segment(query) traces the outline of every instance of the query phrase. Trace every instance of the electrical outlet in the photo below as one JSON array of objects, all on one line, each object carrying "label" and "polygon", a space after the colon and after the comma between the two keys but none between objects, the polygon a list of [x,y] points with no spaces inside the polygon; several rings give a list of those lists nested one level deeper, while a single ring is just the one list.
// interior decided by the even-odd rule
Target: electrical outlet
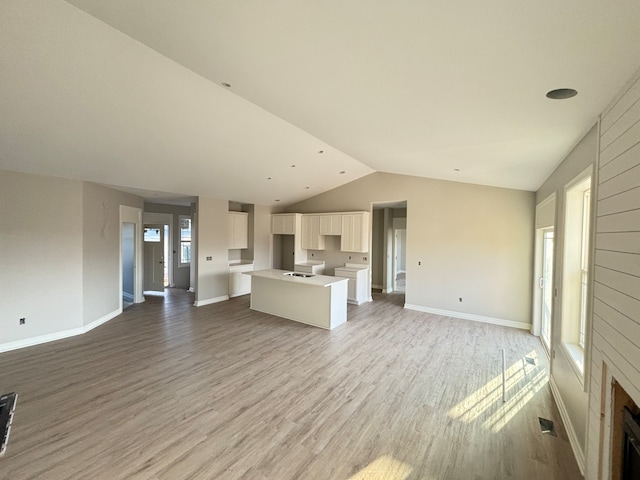
[{"label": "electrical outlet", "polygon": [[314,253],[311,253],[311,257],[315,256],[314,255]]},{"label": "electrical outlet", "polygon": [[207,256],[206,259],[206,261],[212,261],[212,256]]},{"label": "electrical outlet", "polygon": [[421,261],[419,261],[418,263],[419,267],[421,265]]},{"label": "electrical outlet", "polygon": [[26,318],[24,317],[19,319],[19,324],[21,325],[25,325],[26,323]]},{"label": "electrical outlet", "polygon": [[462,297],[459,297],[459,302],[462,302]]},{"label": "electrical outlet", "polygon": [[348,258],[350,261],[352,257],[350,256],[348,256]]}]

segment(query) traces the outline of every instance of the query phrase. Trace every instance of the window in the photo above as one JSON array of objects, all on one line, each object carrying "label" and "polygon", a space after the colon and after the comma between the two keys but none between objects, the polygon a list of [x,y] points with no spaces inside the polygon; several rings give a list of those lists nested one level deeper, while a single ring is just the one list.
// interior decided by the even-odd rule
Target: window
[{"label": "window", "polygon": [[191,218],[187,216],[182,216],[182,214],[179,218],[180,226],[180,266],[186,266],[190,265],[191,259]]},{"label": "window", "polygon": [[588,288],[589,242],[590,206],[590,190],[586,190],[583,195],[582,222],[581,257],[581,293],[580,316],[580,323],[578,344],[584,349],[585,347],[585,339],[587,311]]},{"label": "window", "polygon": [[150,242],[157,243],[161,241],[160,230],[161,229],[155,228],[145,227],[144,229],[143,236],[144,242]]},{"label": "window", "polygon": [[562,314],[561,323],[562,346],[580,380],[584,382],[584,350],[588,341],[589,295],[590,234],[591,214],[590,204],[591,200],[591,169],[590,168],[565,188],[565,209],[564,228]]}]

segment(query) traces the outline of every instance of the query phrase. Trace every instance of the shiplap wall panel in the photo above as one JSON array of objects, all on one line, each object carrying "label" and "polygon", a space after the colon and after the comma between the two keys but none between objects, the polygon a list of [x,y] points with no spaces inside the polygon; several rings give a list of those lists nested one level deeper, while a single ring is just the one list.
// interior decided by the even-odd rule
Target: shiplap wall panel
[{"label": "shiplap wall panel", "polygon": [[[625,333],[629,341],[640,347],[640,324],[619,312],[603,302],[596,299],[594,302],[594,315],[597,315],[601,319],[605,319],[617,330]],[[601,369],[600,365],[597,369]]]},{"label": "shiplap wall panel", "polygon": [[640,155],[640,144],[638,144],[611,161],[606,165],[601,167],[599,171],[599,181],[602,183],[615,176],[620,175],[637,166],[637,156]]},{"label": "shiplap wall panel", "polygon": [[[595,255],[593,299],[593,317],[591,333],[590,398],[589,404],[586,473],[587,480],[597,480],[600,461],[604,478],[609,478],[611,425],[612,421],[610,384],[615,378],[635,401],[640,405],[640,71],[600,116],[600,149],[598,163],[598,184],[596,191]],[[604,445],[600,445],[600,439],[604,439]],[[603,400],[606,406],[601,410]],[[604,389],[605,399],[601,398]]]},{"label": "shiplap wall panel", "polygon": [[626,211],[621,213],[617,213],[609,215],[601,216],[597,217],[598,232],[606,233],[615,232],[636,232],[640,233],[640,210],[636,210]]},{"label": "shiplap wall panel", "polygon": [[636,100],[624,113],[622,117],[611,126],[607,131],[602,134],[600,144],[602,149],[605,148],[630,129],[635,126],[638,118],[640,118],[640,101]]},{"label": "shiplap wall panel", "polygon": [[610,251],[618,251],[623,253],[640,254],[640,243],[635,232],[627,233],[629,232],[620,232],[616,233],[596,233],[596,249],[600,249]]},{"label": "shiplap wall panel", "polygon": [[636,398],[640,398],[640,391],[637,386],[640,385],[640,372],[637,371],[632,362],[619,351],[618,346],[613,343],[609,338],[603,336],[598,330],[594,330],[593,335],[594,341],[601,345],[606,352],[607,358],[614,363],[619,373],[619,378],[615,378],[625,385],[625,391]]},{"label": "shiplap wall panel", "polygon": [[630,274],[640,277],[640,255],[629,256],[622,252],[617,251],[597,250],[595,254],[595,266],[606,266],[606,268],[612,269],[618,271],[625,271]]},{"label": "shiplap wall panel", "polygon": [[613,142],[602,150],[600,156],[602,167],[636,146],[640,140],[640,122],[638,122],[630,129],[625,132]]},{"label": "shiplap wall panel", "polygon": [[630,274],[599,266],[595,268],[595,274],[598,282],[611,288],[617,291],[625,294],[633,298],[634,294],[636,297],[640,291],[640,277],[635,276]]},{"label": "shiplap wall panel", "polygon": [[629,169],[601,182],[599,189],[599,198],[603,200],[634,188],[639,188],[636,186],[640,185],[640,166],[636,166],[636,167]]},{"label": "shiplap wall panel", "polygon": [[633,105],[637,103],[640,98],[640,78],[637,78],[628,88],[625,92],[625,94],[621,96],[602,112],[601,129],[601,135],[603,135],[611,129],[614,123],[628,111]]},{"label": "shiplap wall panel", "polygon": [[640,322],[640,300],[633,298],[607,286],[599,282],[597,276],[594,286],[594,293],[597,299],[602,301],[624,315],[632,319],[637,322]]},{"label": "shiplap wall panel", "polygon": [[[640,209],[640,187],[636,187],[622,192],[609,197],[600,201],[598,205],[598,215],[600,216],[607,215],[619,212],[623,212]],[[635,229],[640,229],[640,224],[639,227]]]}]

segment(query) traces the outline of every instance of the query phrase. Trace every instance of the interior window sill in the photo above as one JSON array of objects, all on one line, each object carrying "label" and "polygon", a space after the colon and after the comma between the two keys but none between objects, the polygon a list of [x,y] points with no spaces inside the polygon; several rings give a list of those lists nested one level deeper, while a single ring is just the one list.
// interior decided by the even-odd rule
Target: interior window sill
[{"label": "interior window sill", "polygon": [[585,356],[583,348],[577,344],[569,343],[562,343],[563,349],[571,366],[579,380],[582,384],[584,381],[584,358]]}]

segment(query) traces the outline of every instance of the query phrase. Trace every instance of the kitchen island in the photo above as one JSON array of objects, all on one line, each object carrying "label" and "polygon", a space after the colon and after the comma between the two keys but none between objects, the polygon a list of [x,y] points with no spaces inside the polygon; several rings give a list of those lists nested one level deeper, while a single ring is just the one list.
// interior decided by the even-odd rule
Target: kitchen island
[{"label": "kitchen island", "polygon": [[252,277],[250,308],[254,310],[326,329],[332,329],[347,321],[347,295],[348,279],[321,275],[310,275],[284,270],[269,269],[242,273]]}]

